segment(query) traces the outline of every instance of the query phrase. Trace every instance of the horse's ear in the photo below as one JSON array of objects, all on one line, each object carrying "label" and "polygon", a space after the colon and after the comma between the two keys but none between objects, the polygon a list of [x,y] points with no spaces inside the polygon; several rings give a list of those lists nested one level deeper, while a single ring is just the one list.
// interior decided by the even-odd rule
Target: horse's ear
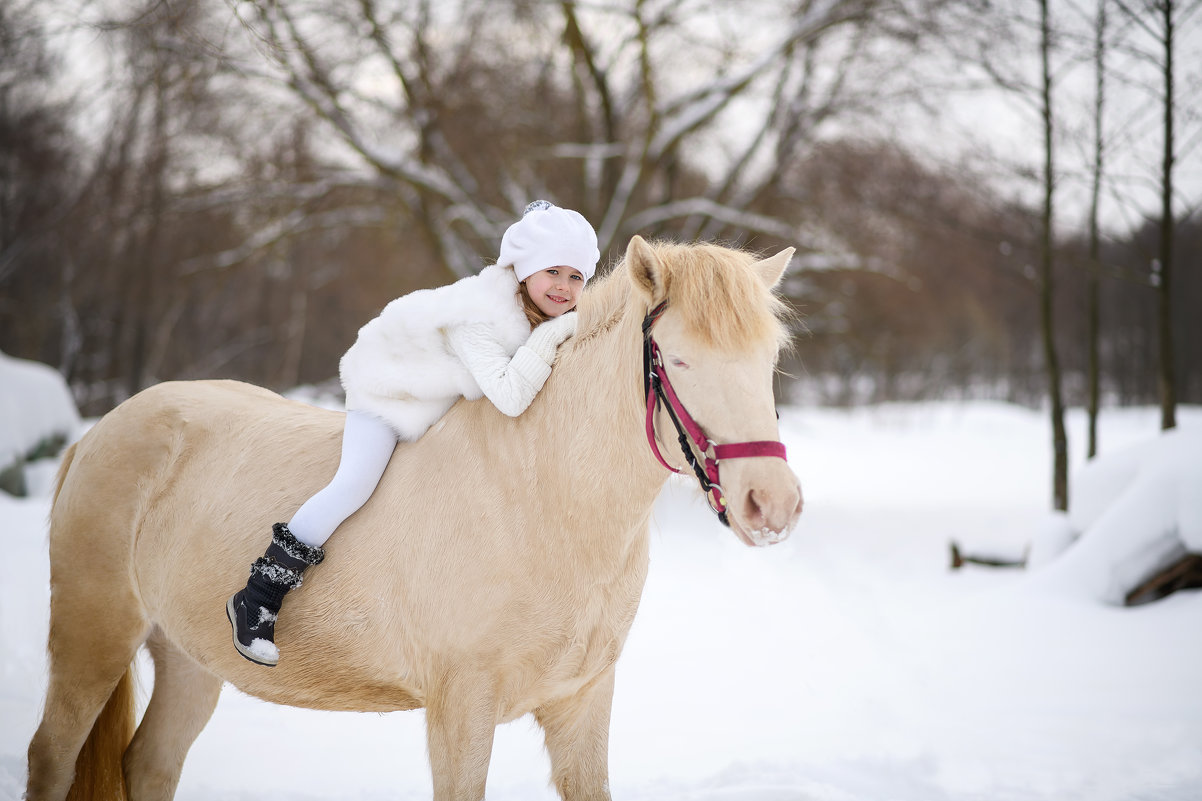
[{"label": "horse's ear", "polygon": [[775,255],[756,262],[753,267],[768,288],[774,288],[780,281],[795,251],[791,246]]},{"label": "horse's ear", "polygon": [[648,296],[651,302],[659,302],[666,294],[664,286],[663,267],[649,244],[640,235],[634,235],[628,245],[624,259],[633,282],[638,289]]}]

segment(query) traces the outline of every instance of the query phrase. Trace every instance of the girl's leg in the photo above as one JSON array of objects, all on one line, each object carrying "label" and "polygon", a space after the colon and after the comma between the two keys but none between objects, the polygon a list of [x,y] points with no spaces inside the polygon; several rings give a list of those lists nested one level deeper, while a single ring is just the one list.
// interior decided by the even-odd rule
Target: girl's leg
[{"label": "girl's leg", "polygon": [[397,441],[397,434],[387,423],[367,413],[348,410],[345,423],[340,464],[331,482],[304,503],[287,524],[289,529],[298,540],[309,546],[320,547],[344,520],[364,505],[373,492],[386,468]]},{"label": "girl's leg", "polygon": [[347,414],[344,430],[341,460],[333,480],[305,503],[288,524],[274,524],[272,541],[263,557],[256,560],[245,588],[235,593],[227,602],[227,614],[232,627],[234,647],[248,660],[264,666],[273,666],[279,661],[279,652],[274,642],[275,625],[285,594],[301,585],[303,571],[325,559],[322,545],[339,525],[367,501],[381,478],[396,444],[397,437],[392,428],[378,419],[366,414],[352,411]]}]

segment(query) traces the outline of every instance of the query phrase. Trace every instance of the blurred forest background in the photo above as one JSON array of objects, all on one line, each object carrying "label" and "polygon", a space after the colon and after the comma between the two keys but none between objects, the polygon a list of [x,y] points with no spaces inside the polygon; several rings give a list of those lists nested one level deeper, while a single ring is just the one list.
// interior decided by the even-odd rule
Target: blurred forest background
[{"label": "blurred forest background", "polygon": [[491,262],[504,229],[531,199],[543,197],[586,214],[598,231],[605,262],[617,260],[630,236],[717,240],[763,251],[799,247],[785,287],[800,320],[780,391],[789,400],[844,404],[899,399],[982,397],[1054,405],[1202,402],[1202,13],[1197,0],[591,0],[0,0],[0,352],[54,364],[67,377],[83,414],[98,415],[148,384],[169,379],[232,377],[278,389],[330,380],[358,328],[398,294],[454,280]]}]

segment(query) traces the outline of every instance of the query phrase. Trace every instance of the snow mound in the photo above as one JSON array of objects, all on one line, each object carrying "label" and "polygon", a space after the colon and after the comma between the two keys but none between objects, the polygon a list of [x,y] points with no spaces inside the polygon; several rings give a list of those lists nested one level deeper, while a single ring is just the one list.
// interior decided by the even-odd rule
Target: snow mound
[{"label": "snow mound", "polygon": [[0,353],[0,462],[11,463],[13,458],[23,458],[45,440],[57,436],[71,438],[79,426],[79,414],[67,383],[56,369],[47,365]]},{"label": "snow mound", "polygon": [[74,438],[80,425],[80,418],[71,393],[63,377],[54,369],[41,363],[12,357],[0,352],[0,469],[22,462],[33,454],[46,441],[58,438],[68,441]]},{"label": "snow mound", "polygon": [[1202,552],[1202,429],[1176,429],[1153,440],[1096,459],[1081,469],[1073,479],[1068,527],[1077,536],[1070,546],[1062,547],[1064,520],[1050,521],[1037,536],[1032,554],[1049,554],[1034,561],[1030,585],[1108,604],[1121,604],[1127,593],[1149,576],[1189,552]]}]

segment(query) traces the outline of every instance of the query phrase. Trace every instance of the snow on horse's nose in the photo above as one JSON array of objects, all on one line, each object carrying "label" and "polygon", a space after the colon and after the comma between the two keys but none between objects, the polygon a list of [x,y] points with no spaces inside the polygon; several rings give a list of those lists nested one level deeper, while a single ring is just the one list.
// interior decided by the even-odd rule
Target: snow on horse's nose
[{"label": "snow on horse's nose", "polygon": [[792,471],[782,465],[785,469],[772,472],[772,481],[755,482],[736,502],[732,528],[749,545],[761,547],[778,543],[786,539],[798,520],[802,510],[803,503],[800,486]]}]

